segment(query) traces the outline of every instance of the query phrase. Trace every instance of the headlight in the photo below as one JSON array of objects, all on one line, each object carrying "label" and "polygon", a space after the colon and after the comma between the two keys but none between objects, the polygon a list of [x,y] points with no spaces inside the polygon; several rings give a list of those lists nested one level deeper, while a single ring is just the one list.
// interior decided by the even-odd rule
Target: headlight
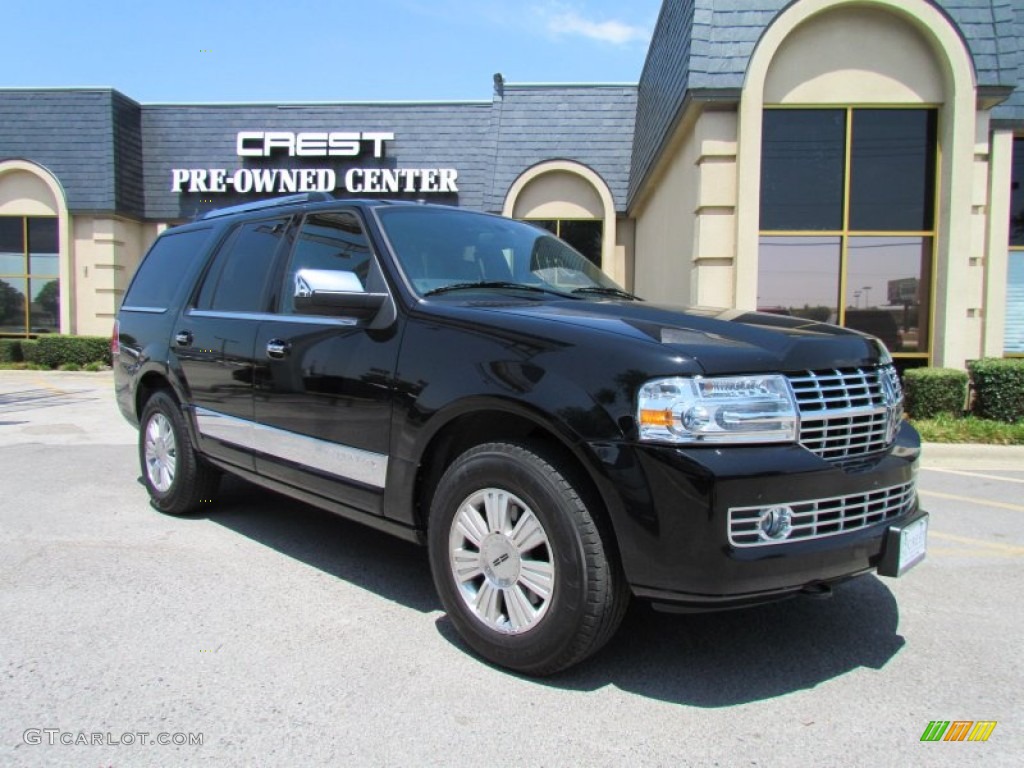
[{"label": "headlight", "polygon": [[681,443],[725,443],[792,442],[796,440],[798,427],[796,404],[787,380],[781,375],[761,375],[712,378],[669,378],[650,381],[641,387],[638,397],[638,420],[640,439]]}]

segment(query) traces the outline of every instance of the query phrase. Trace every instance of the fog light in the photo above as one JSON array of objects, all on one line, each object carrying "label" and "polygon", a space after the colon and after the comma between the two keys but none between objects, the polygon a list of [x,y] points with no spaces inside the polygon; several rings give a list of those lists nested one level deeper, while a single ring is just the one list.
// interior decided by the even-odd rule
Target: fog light
[{"label": "fog light", "polygon": [[769,541],[780,541],[789,537],[792,531],[792,524],[793,510],[788,506],[781,505],[768,508],[763,511],[758,521],[758,532],[760,540]]}]

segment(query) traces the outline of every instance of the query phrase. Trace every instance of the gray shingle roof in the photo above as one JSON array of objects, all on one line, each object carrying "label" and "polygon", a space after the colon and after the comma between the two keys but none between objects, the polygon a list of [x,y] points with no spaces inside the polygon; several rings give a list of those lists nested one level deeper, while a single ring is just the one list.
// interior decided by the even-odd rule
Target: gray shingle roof
[{"label": "gray shingle roof", "polygon": [[[69,208],[78,211],[111,211],[117,208],[114,120],[115,92],[108,89],[90,90],[20,90],[0,91],[0,159],[20,158],[33,161],[49,169],[63,185]],[[130,111],[130,102],[126,99],[115,107],[123,113]]]},{"label": "gray shingle roof", "polygon": [[505,85],[503,98],[495,102],[494,128],[495,154],[492,180],[485,208],[500,212],[507,191],[517,177],[526,169],[542,161],[557,159],[573,160],[589,167],[600,175],[609,187],[618,211],[624,211],[630,168],[633,126],[636,110],[637,88],[631,85],[597,86],[553,85],[547,86],[513,85]]},{"label": "gray shingle roof", "polygon": [[[640,82],[629,196],[631,203],[671,135],[685,97],[705,91],[724,91],[741,88],[749,59],[763,31],[791,0],[665,0]],[[973,58],[979,87],[1016,86],[1021,80],[1020,30],[1012,25],[1021,23],[1023,0],[947,0],[931,2],[957,26]],[[1015,93],[1010,104],[997,110],[997,117],[1024,119],[1024,97]]]}]

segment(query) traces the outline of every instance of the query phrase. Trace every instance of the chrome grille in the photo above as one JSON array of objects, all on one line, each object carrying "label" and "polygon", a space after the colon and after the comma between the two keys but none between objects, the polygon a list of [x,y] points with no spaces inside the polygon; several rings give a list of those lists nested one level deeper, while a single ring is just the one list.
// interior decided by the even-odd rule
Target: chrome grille
[{"label": "chrome grille", "polygon": [[736,547],[767,546],[827,537],[862,529],[892,519],[912,510],[917,495],[914,482],[907,483],[869,492],[814,500],[773,504],[772,507],[787,506],[792,509],[792,530],[788,537],[780,540],[762,539],[759,533],[759,521],[768,506],[729,508],[729,541]]},{"label": "chrome grille", "polygon": [[856,368],[810,371],[788,377],[797,401],[800,414],[800,444],[827,460],[840,462],[885,450],[892,441],[901,416],[902,396],[898,373],[892,365],[873,368]]}]

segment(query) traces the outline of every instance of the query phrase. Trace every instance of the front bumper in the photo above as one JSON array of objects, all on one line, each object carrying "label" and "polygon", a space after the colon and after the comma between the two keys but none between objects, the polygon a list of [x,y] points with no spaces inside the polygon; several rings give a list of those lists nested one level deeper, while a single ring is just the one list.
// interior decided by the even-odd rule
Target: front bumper
[{"label": "front bumper", "polygon": [[[653,601],[700,609],[728,608],[778,599],[878,569],[884,562],[887,532],[925,514],[919,507],[915,486],[920,449],[919,437],[906,423],[887,453],[860,465],[843,468],[830,463],[798,445],[679,448],[640,444],[594,447],[618,496],[611,513],[625,572],[635,594]],[[873,511],[860,517],[858,524],[828,525],[825,517],[807,538],[760,544],[748,537],[730,535],[730,511],[789,504],[799,511],[811,509],[810,501],[847,499],[850,506]],[[873,514],[877,499],[891,496],[893,488],[904,489],[900,501],[880,515]]]}]

